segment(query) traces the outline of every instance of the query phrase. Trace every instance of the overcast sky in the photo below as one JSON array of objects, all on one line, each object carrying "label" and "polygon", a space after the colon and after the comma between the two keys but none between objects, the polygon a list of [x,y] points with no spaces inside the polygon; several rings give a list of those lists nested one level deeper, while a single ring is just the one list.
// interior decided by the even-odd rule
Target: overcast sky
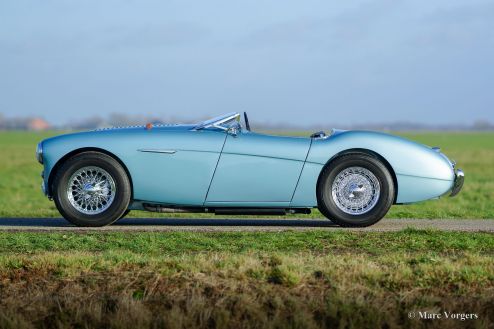
[{"label": "overcast sky", "polygon": [[111,1],[14,0],[0,2],[0,112],[5,116],[39,115],[55,123],[118,112],[172,117],[194,118],[234,111],[248,111],[252,121],[316,124],[408,121],[433,123],[471,123],[478,119],[494,119],[494,1],[456,0],[298,1],[232,0],[218,1]]}]

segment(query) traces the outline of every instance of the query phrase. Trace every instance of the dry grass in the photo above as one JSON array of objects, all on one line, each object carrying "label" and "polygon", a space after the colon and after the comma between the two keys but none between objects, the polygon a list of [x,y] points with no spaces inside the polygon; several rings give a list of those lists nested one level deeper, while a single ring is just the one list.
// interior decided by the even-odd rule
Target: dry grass
[{"label": "dry grass", "polygon": [[[233,254],[229,252],[184,253],[180,255],[162,256],[120,252],[44,252],[32,254],[0,256],[0,328],[89,328],[93,327],[118,328],[154,327],[161,328],[344,328],[381,327],[486,328],[494,324],[494,264],[492,260],[492,250],[486,253],[454,251],[442,254],[424,251],[409,253],[392,251],[372,257],[367,253],[340,249],[337,253],[322,254],[309,251],[281,254],[274,252],[245,252]],[[464,312],[478,314],[480,320],[470,321],[451,320],[429,321],[408,319],[407,313],[417,310]]]}]

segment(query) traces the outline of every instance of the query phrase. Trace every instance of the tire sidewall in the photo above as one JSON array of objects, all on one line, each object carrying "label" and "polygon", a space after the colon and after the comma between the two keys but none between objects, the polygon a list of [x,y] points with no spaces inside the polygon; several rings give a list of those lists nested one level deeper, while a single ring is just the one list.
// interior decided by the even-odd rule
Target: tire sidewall
[{"label": "tire sidewall", "polygon": [[[364,154],[349,154],[337,159],[330,163],[324,171],[319,181],[317,190],[318,204],[321,211],[325,216],[339,224],[345,226],[367,226],[375,223],[385,216],[394,201],[394,184],[393,179],[386,166],[377,159],[371,156]],[[363,214],[357,215],[349,214],[339,209],[332,197],[332,185],[336,177],[340,172],[349,167],[362,167],[372,172],[376,177],[380,185],[380,192],[379,199],[372,209]]]},{"label": "tire sidewall", "polygon": [[[86,152],[75,156],[64,163],[58,172],[54,182],[54,200],[57,207],[64,218],[76,225],[81,226],[101,226],[108,225],[119,219],[127,209],[130,202],[130,183],[126,173],[122,167],[116,160],[109,156],[101,153],[93,152]],[[98,214],[92,215],[84,214],[73,207],[68,198],[67,193],[68,182],[73,173],[82,168],[89,166],[98,167],[106,171],[114,180],[116,190],[114,200],[108,209]]]}]

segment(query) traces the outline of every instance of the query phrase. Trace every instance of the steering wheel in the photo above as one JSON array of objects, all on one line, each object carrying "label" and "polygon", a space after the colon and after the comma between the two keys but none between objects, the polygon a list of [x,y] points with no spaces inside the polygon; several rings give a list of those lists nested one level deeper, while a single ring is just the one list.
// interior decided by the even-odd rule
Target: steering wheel
[{"label": "steering wheel", "polygon": [[246,111],[245,113],[244,111],[244,118],[246,129],[247,131],[251,131],[249,121],[247,115]]}]

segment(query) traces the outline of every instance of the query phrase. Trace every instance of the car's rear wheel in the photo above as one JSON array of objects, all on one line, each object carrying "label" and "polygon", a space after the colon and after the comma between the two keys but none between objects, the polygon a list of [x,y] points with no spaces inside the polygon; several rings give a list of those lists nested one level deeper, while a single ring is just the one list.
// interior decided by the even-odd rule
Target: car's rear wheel
[{"label": "car's rear wheel", "polygon": [[354,153],[341,156],[330,163],[322,172],[318,183],[317,190],[318,207],[322,214],[334,222],[342,226],[353,227],[362,227],[371,225],[377,222],[385,216],[394,201],[395,189],[392,175],[383,163],[373,156],[362,153]]},{"label": "car's rear wheel", "polygon": [[129,206],[131,195],[131,188],[129,179],[123,167],[113,158],[105,154],[97,152],[83,152],[72,157],[63,164],[58,171],[54,180],[54,200],[57,207],[62,216],[72,223],[79,226],[103,226],[111,224],[123,216]]}]

